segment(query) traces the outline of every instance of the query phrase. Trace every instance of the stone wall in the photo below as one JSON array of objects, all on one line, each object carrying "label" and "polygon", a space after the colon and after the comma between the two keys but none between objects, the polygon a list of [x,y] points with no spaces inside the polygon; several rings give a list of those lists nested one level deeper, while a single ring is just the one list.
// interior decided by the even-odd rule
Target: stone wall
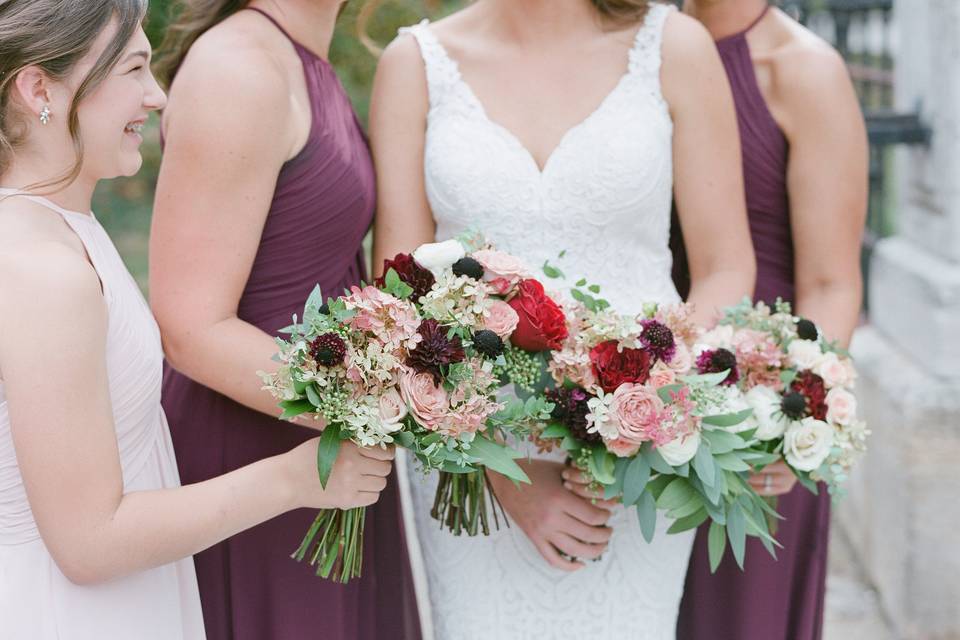
[{"label": "stone wall", "polygon": [[898,234],[879,243],[873,257],[870,287],[871,307],[870,324],[857,333],[852,349],[862,376],[858,393],[862,411],[873,431],[868,458],[850,481],[848,499],[837,508],[837,521],[855,543],[860,562],[880,595],[882,607],[900,637],[911,640],[960,639],[960,0],[901,0],[896,4],[899,48],[896,75],[898,109],[908,112],[917,108],[934,132],[932,145],[899,150],[897,168]]}]

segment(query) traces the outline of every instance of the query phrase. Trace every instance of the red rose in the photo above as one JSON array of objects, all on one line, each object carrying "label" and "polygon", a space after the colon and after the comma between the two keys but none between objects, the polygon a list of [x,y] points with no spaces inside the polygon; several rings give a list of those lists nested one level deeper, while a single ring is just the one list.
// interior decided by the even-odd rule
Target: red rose
[{"label": "red rose", "polygon": [[535,352],[560,349],[568,334],[565,317],[559,305],[546,295],[542,284],[536,280],[527,279],[519,282],[517,295],[507,303],[515,310],[519,318],[517,326],[510,338],[511,343],[518,348]]},{"label": "red rose", "polygon": [[594,374],[601,388],[608,393],[612,392],[625,383],[645,384],[649,378],[651,362],[650,355],[643,349],[624,348],[618,351],[618,342],[614,340],[609,340],[599,344],[592,349],[590,355]]},{"label": "red rose", "polygon": [[[413,288],[412,300],[415,301],[429,293],[435,282],[435,278],[431,272],[418,264],[410,254],[400,253],[392,259],[384,259],[383,273],[385,274],[392,268],[397,274],[401,281]],[[385,284],[385,277],[381,276],[375,280],[375,286],[382,288]]]}]

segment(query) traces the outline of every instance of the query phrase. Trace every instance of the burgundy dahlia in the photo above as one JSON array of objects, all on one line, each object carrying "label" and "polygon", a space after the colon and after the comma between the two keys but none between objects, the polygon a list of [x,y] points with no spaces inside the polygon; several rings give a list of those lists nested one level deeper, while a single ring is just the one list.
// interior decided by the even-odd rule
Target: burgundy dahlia
[{"label": "burgundy dahlia", "polygon": [[567,427],[575,438],[583,442],[592,443],[598,443],[602,441],[600,434],[588,432],[587,416],[589,412],[588,401],[589,397],[586,391],[579,387],[571,389],[561,387],[546,391],[546,399],[555,405],[551,415],[553,419]]},{"label": "burgundy dahlia", "polygon": [[823,379],[818,375],[810,371],[801,371],[790,385],[791,390],[801,394],[806,399],[806,414],[818,420],[825,420],[827,411],[827,406],[825,398],[827,393]]},{"label": "burgundy dahlia", "polygon": [[421,342],[408,355],[406,364],[420,373],[429,373],[438,387],[442,381],[442,367],[465,360],[465,353],[460,339],[457,335],[451,339],[447,339],[447,329],[431,318],[422,322],[418,329],[418,333],[422,336]]},{"label": "burgundy dahlia", "polygon": [[[392,260],[388,259],[384,261],[383,273],[385,274],[392,268],[403,282],[413,289],[413,299],[417,300],[429,293],[435,282],[435,278],[431,271],[419,265],[410,254],[399,253]],[[383,287],[386,279],[382,276],[375,281],[376,286]]]},{"label": "burgundy dahlia", "polygon": [[646,349],[653,357],[654,361],[659,360],[665,363],[669,363],[672,359],[676,350],[674,335],[670,328],[656,320],[648,319],[641,322],[643,328],[639,339]]},{"label": "burgundy dahlia", "polygon": [[699,374],[718,373],[724,371],[729,371],[729,376],[720,384],[728,386],[736,384],[740,378],[735,354],[727,349],[720,348],[715,350],[709,350],[705,351],[698,356],[696,363]]},{"label": "burgundy dahlia", "polygon": [[327,333],[319,336],[312,341],[310,345],[310,355],[317,363],[323,366],[331,366],[342,364],[346,355],[346,345],[343,339],[335,333]]}]

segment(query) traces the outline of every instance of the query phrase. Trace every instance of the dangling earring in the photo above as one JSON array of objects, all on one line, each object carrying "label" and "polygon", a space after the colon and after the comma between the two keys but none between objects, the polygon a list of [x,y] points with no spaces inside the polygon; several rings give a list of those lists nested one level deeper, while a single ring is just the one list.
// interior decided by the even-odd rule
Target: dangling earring
[{"label": "dangling earring", "polygon": [[42,125],[46,125],[50,122],[51,112],[48,105],[44,105],[41,110],[39,114],[39,118]]}]

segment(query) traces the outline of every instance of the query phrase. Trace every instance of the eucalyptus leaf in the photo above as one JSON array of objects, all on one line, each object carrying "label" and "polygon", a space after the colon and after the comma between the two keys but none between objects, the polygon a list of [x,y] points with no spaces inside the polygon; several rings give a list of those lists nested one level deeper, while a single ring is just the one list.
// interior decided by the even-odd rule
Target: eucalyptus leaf
[{"label": "eucalyptus leaf", "polygon": [[714,521],[710,526],[708,536],[708,547],[711,573],[715,573],[722,559],[726,546],[726,531],[724,525]]},{"label": "eucalyptus leaf", "polygon": [[692,462],[695,471],[701,482],[707,486],[711,486],[715,484],[716,470],[713,457],[707,447],[701,445],[697,450]]},{"label": "eucalyptus leaf", "polygon": [[677,477],[673,480],[663,491],[656,501],[658,507],[663,509],[670,510],[677,509],[684,505],[696,494],[689,482],[685,479]]},{"label": "eucalyptus leaf", "polygon": [[623,502],[624,506],[629,506],[635,504],[645,490],[651,474],[651,468],[643,456],[638,455],[633,458],[625,468],[625,473],[623,479]]},{"label": "eucalyptus leaf", "polygon": [[702,419],[704,423],[714,426],[723,427],[730,427],[738,425],[742,423],[753,414],[753,408],[748,408],[736,413],[711,416],[707,416]]},{"label": "eucalyptus leaf", "polygon": [[736,472],[743,472],[750,471],[751,467],[745,462],[741,458],[738,454],[731,452],[713,456],[716,463],[721,469]]},{"label": "eucalyptus leaf", "polygon": [[668,530],[667,534],[674,534],[696,528],[705,522],[708,518],[708,512],[701,507],[693,513],[689,515],[680,518],[675,521]]},{"label": "eucalyptus leaf", "polygon": [[746,520],[741,506],[737,503],[734,503],[728,507],[727,518],[727,523],[726,527],[729,541],[736,561],[742,571],[744,568],[745,541],[746,535]]},{"label": "eucalyptus leaf", "polygon": [[333,423],[327,425],[320,437],[317,454],[317,466],[320,482],[322,487],[325,489],[341,446],[341,425],[337,423]]},{"label": "eucalyptus leaf", "polygon": [[659,452],[646,445],[642,448],[641,453],[651,468],[659,473],[672,475],[676,474],[674,468],[663,459]]},{"label": "eucalyptus leaf", "polygon": [[642,535],[648,543],[652,542],[655,534],[657,515],[656,506],[653,495],[649,491],[645,491],[638,500],[636,505],[637,513]]},{"label": "eucalyptus leaf", "polygon": [[315,411],[316,407],[307,400],[292,400],[290,401],[283,401],[279,403],[279,406],[284,409],[283,413],[280,415],[280,419],[285,420],[290,420],[293,418],[302,414]]}]

